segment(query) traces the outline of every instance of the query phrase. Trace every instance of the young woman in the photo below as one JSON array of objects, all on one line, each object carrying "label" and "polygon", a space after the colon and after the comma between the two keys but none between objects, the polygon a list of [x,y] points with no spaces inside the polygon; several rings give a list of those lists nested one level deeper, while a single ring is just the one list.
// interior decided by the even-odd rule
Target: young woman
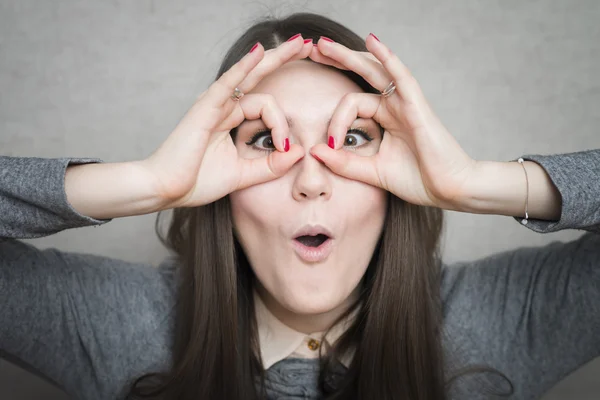
[{"label": "young woman", "polygon": [[[548,156],[526,155],[523,162],[478,162],[467,155],[433,113],[414,78],[398,58],[372,34],[364,40],[334,21],[308,13],[258,23],[245,32],[227,53],[215,82],[202,94],[163,144],[145,160],[110,164],[97,159],[0,157],[0,348],[2,356],[54,382],[77,399],[116,399],[481,399],[500,393],[516,399],[536,399],[563,377],[600,354],[600,150]],[[19,240],[53,234],[65,229],[106,224],[114,218],[167,210],[175,209],[165,242],[174,254],[157,268],[95,255],[36,248]],[[438,257],[443,209],[510,216],[538,233],[575,229],[589,231],[575,241],[511,250],[474,261],[445,266]]]}]

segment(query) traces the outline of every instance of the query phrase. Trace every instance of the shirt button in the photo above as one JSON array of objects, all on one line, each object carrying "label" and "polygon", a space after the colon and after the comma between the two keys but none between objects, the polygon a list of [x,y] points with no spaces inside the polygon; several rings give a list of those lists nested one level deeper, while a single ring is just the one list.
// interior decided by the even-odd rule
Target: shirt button
[{"label": "shirt button", "polygon": [[318,340],[312,339],[310,339],[307,344],[307,345],[309,349],[314,351],[319,349],[320,344]]}]

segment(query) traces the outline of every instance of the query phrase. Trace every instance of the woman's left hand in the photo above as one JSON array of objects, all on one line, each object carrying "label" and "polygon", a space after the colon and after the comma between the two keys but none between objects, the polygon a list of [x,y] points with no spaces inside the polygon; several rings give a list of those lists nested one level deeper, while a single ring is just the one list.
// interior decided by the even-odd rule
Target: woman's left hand
[{"label": "woman's left hand", "polygon": [[[311,148],[311,154],[319,159],[334,172],[342,176],[380,187],[409,202],[414,204],[458,210],[469,192],[468,186],[477,170],[477,161],[468,156],[435,115],[425,98],[416,80],[405,65],[371,33],[365,43],[370,53],[353,51],[340,44],[321,38],[309,57],[315,61],[342,69],[351,70],[362,76],[371,86],[383,91],[391,81],[395,82],[396,90],[388,97],[367,93],[349,94],[341,101],[333,115],[328,131],[330,145],[332,137],[335,151],[322,143]],[[385,131],[377,153],[368,157],[360,156],[350,151],[341,151],[349,127],[359,118],[372,118],[380,124]]]}]

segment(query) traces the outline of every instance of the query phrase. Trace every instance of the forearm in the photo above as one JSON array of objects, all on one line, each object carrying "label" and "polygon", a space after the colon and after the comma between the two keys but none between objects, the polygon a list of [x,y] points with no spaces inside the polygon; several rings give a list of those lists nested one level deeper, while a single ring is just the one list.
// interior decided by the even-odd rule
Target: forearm
[{"label": "forearm", "polygon": [[152,181],[148,173],[139,162],[108,163],[100,163],[77,165],[72,165],[67,168],[65,178],[65,188],[67,199],[74,209],[81,214],[98,219],[105,219],[146,214],[158,211],[164,208],[164,202],[158,198],[152,185]]},{"label": "forearm", "polygon": [[[519,217],[525,217],[525,203],[527,192],[527,183],[523,166],[515,162],[478,161],[478,171],[471,183],[467,198],[463,200],[459,211],[482,214],[494,214]],[[530,161],[524,161],[524,165],[527,171],[529,193],[528,202],[528,214],[530,218],[555,221],[559,220],[561,212],[561,195],[544,169],[537,163]]]}]

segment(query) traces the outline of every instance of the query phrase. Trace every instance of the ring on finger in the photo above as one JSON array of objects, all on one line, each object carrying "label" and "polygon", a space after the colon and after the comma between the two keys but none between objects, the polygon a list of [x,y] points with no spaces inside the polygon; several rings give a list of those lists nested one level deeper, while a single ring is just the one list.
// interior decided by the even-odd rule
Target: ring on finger
[{"label": "ring on finger", "polygon": [[233,92],[231,96],[231,98],[235,101],[239,101],[244,95],[244,93],[237,87],[236,87]]},{"label": "ring on finger", "polygon": [[396,89],[396,87],[393,80],[392,80],[383,91],[380,92],[382,97],[388,97],[392,94],[393,94]]}]

